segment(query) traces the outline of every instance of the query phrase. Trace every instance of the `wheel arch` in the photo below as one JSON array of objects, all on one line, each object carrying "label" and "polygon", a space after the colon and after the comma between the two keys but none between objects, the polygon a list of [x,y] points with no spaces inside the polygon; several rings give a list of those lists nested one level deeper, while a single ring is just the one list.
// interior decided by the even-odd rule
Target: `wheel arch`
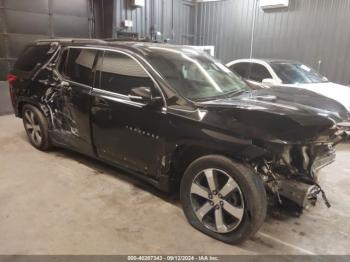
[{"label": "wheel arch", "polygon": [[30,104],[34,106],[36,105],[23,100],[17,103],[17,105],[16,116],[22,118],[23,118],[23,108],[25,104]]},{"label": "wheel arch", "polygon": [[30,99],[22,98],[23,99],[19,99],[17,102],[15,110],[16,116],[21,118],[23,117],[22,113],[24,105],[29,104],[37,108],[44,114],[44,113],[39,105],[34,100]]},{"label": "wheel arch", "polygon": [[30,99],[22,99],[17,102],[15,110],[15,115],[20,118],[23,118],[23,114],[22,116],[23,111],[23,107],[27,104],[31,105],[35,107],[47,118],[48,124],[50,129],[52,128],[51,117],[49,114],[44,111],[42,105],[34,100]]},{"label": "wheel arch", "polygon": [[211,155],[220,155],[236,161],[242,163],[246,163],[253,159],[260,157],[267,154],[266,150],[252,144],[244,146],[241,148],[234,150],[232,150],[231,146],[221,147],[213,147],[201,143],[197,144],[186,144],[178,145],[171,155],[170,160],[170,176],[169,178],[171,191],[176,191],[179,189],[180,183],[185,171],[190,164],[197,159],[204,156]]}]

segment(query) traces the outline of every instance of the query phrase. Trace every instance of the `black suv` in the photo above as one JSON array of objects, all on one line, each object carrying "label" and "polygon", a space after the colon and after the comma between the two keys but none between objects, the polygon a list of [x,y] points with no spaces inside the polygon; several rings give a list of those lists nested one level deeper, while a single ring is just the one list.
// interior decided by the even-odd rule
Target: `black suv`
[{"label": "black suv", "polygon": [[54,146],[68,148],[123,169],[147,181],[163,191],[179,190],[184,213],[192,226],[210,236],[229,243],[239,243],[255,233],[265,220],[268,194],[280,204],[291,202],[302,208],[315,202],[320,192],[328,205],[325,195],[317,182],[316,170],[334,161],[335,155],[334,145],[342,139],[343,132],[338,124],[347,119],[347,110],[334,101],[305,90],[276,88],[265,90],[251,91],[241,79],[220,63],[204,53],[186,46],[140,42],[130,42],[75,39],[56,39],[52,40],[41,40],[27,46],[17,61],[8,77],[13,106],[17,117],[21,117],[30,142],[39,150],[47,150]]}]

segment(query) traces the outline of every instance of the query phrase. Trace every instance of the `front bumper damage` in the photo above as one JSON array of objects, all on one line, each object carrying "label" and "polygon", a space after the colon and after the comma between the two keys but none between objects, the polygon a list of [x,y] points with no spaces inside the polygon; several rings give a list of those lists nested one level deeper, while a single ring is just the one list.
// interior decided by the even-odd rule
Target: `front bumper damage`
[{"label": "front bumper damage", "polygon": [[[288,180],[281,178],[277,181],[278,195],[290,200],[302,208],[307,208],[311,205],[315,205],[320,189],[317,185],[312,185],[295,180]],[[277,185],[272,185],[271,182],[268,186],[270,187],[270,190],[274,190],[276,192],[274,188]],[[279,197],[280,204],[284,203]]]},{"label": "front bumper damage", "polygon": [[256,161],[252,164],[257,174],[261,176],[268,192],[275,196],[274,198],[278,203],[283,205],[287,201],[296,204],[301,210],[307,208],[316,204],[318,198],[322,198],[327,207],[331,207],[325,193],[318,182],[318,171],[324,167],[334,162],[336,157],[335,146],[338,143],[348,138],[347,132],[341,130],[329,140],[321,142],[314,142],[307,144],[280,144],[272,143],[263,145],[270,152],[274,152],[268,157]]},{"label": "front bumper damage", "polygon": [[276,195],[279,204],[283,204],[283,198],[293,202],[299,207],[303,209],[308,208],[315,205],[320,194],[324,201],[327,207],[331,206],[327,198],[325,193],[321,187],[316,183],[309,183],[292,179],[285,179],[282,177],[277,175],[277,179],[275,183],[267,183],[268,189]]}]

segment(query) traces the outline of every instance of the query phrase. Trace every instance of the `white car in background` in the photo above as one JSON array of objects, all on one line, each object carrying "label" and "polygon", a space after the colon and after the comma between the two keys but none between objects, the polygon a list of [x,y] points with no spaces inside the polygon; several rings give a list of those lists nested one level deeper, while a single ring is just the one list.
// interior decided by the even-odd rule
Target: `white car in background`
[{"label": "white car in background", "polygon": [[287,60],[267,59],[240,59],[227,63],[226,66],[246,80],[253,89],[266,88],[273,86],[281,86],[301,88],[309,90],[335,100],[343,105],[350,113],[350,87],[330,82],[329,82],[327,78],[322,76],[315,70],[301,63]]}]

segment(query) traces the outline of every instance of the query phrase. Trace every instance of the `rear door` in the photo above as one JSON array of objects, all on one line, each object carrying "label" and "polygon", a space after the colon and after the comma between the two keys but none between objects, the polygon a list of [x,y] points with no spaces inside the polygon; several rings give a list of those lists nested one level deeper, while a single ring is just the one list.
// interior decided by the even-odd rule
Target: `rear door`
[{"label": "rear door", "polygon": [[92,155],[93,153],[90,129],[90,117],[91,93],[95,74],[94,67],[98,51],[91,49],[73,47],[69,47],[62,51],[58,67],[59,82],[55,92],[52,96],[51,111],[53,117],[54,131],[58,141],[80,152],[87,154]]},{"label": "rear door", "polygon": [[152,107],[142,103],[133,101],[128,97],[132,88],[141,87],[150,87],[153,96],[161,96],[160,92],[155,83],[143,67],[132,57],[124,53],[118,52],[107,51],[99,59],[96,67],[97,77],[99,84],[94,87],[92,95],[92,116],[93,138],[99,157],[108,161],[133,170],[142,173],[152,176],[159,174],[161,160],[164,150],[164,134],[168,124],[165,114],[163,110],[163,106]]}]

